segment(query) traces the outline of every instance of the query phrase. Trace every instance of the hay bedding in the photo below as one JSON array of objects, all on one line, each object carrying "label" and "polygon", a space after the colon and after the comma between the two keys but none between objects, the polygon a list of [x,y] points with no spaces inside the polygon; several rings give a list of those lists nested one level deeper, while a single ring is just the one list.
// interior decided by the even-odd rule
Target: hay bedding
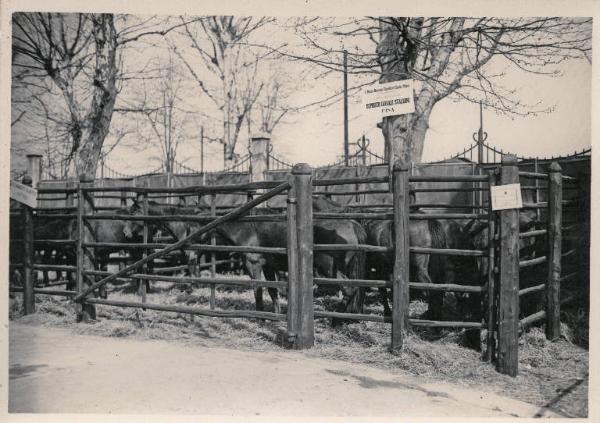
[{"label": "hay bedding", "polygon": [[[389,325],[371,322],[359,322],[333,329],[327,319],[316,319],[315,324],[315,348],[302,352],[305,356],[341,360],[370,365],[395,371],[402,370],[432,381],[440,380],[467,385],[533,403],[570,417],[586,417],[588,408],[587,399],[589,358],[587,350],[572,343],[573,330],[563,324],[562,332],[566,336],[555,342],[546,341],[542,328],[533,328],[521,336],[519,350],[520,375],[513,378],[497,373],[491,365],[481,361],[479,353],[463,347],[461,332],[446,330],[433,333],[422,329],[409,335],[402,353],[394,355],[389,352],[390,330]],[[285,328],[285,323],[244,319],[224,319],[185,315],[150,310],[146,311],[97,305],[99,321],[93,325],[75,324],[75,308],[65,298],[37,295],[36,300],[36,315],[22,317],[19,296],[9,301],[9,318],[40,325],[69,327],[77,334],[171,340],[203,346],[218,346],[249,350],[282,352],[275,341],[279,332]],[[167,284],[157,286],[159,293],[148,295],[148,301],[164,304],[182,304],[209,308],[210,288],[195,289],[190,296]],[[231,288],[217,289],[217,308],[230,309],[254,309],[254,296],[251,290]],[[382,314],[382,308],[370,293],[364,312]],[[138,296],[114,290],[110,295],[111,300],[139,301]],[[334,296],[317,297],[314,305],[322,310],[338,300]],[[427,308],[426,302],[412,301],[410,314],[414,316],[421,315]],[[286,302],[283,298],[282,303],[285,311]],[[265,300],[267,309],[271,300]]]}]

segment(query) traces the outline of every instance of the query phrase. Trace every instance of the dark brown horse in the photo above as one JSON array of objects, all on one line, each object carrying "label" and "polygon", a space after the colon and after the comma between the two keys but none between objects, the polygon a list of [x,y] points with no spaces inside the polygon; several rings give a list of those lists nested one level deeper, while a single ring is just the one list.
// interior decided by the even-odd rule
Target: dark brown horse
[{"label": "dark brown horse", "polygon": [[[208,222],[194,222],[186,221],[170,220],[168,221],[149,222],[149,239],[156,235],[170,237],[172,242],[176,242],[184,238]],[[160,204],[150,201],[148,205],[148,215],[155,216],[194,215],[194,216],[203,215],[209,216],[209,209],[205,208],[189,207],[182,207]],[[199,277],[198,266],[199,256],[196,250],[188,250],[182,249],[179,259],[188,265],[187,273],[191,276]],[[144,227],[142,221],[127,221],[125,224],[125,231],[130,234],[135,234],[140,238]],[[131,208],[131,213],[137,215],[143,214],[142,206],[135,201]],[[229,258],[229,253],[216,253],[217,259],[220,261]],[[205,236],[196,241],[210,243],[210,236]]]},{"label": "dark brown horse", "polygon": [[[468,249],[487,251],[489,247],[489,229],[487,221],[479,220],[472,220],[468,221],[448,221],[445,225],[445,230],[452,233],[448,236],[449,242],[449,248]],[[490,263],[487,254],[480,257],[449,257],[446,275],[447,283],[460,283],[466,285],[484,286],[487,280]],[[470,321],[481,321],[483,317],[483,312],[487,307],[487,295],[469,293],[458,296],[457,303],[460,314]],[[544,255],[539,252],[540,244],[545,245],[545,236],[538,239],[530,237],[519,239],[519,252],[520,260],[533,258],[537,255]],[[519,213],[519,232],[525,232],[538,229],[539,223],[536,219],[535,212],[526,210]],[[481,350],[481,334],[479,329],[467,329],[466,334],[466,342],[469,347],[477,350]],[[520,298],[521,310],[526,315],[536,312],[539,307],[539,300],[532,296],[528,298]],[[540,282],[537,272],[521,272],[520,281],[520,289]]]},{"label": "dark brown horse", "polygon": [[[446,248],[447,242],[441,223],[436,220],[411,220],[409,227],[409,242],[411,246],[434,248]],[[371,245],[394,248],[393,235],[393,222],[389,220],[371,220],[362,222],[367,235],[367,243]],[[372,279],[390,280],[393,269],[393,252],[382,253],[374,252],[369,252],[366,256],[367,274]],[[416,281],[424,283],[433,283],[429,270],[430,254],[410,254],[410,263],[412,270],[411,275],[415,275]],[[315,211],[332,212],[347,212],[351,211],[338,203],[322,196],[314,196],[313,203]],[[429,313],[435,313],[442,308],[438,306],[441,297],[435,293],[430,298]],[[385,315],[390,315],[391,311],[388,301],[386,288],[379,288]],[[445,266],[445,262],[438,260],[441,266]],[[359,289],[364,292],[364,287]]]},{"label": "dark brown horse", "polygon": [[[130,231],[128,221],[122,221],[109,219],[105,220],[91,220],[89,226],[95,237],[95,242],[108,243],[141,243],[143,240],[141,231]],[[99,269],[106,269],[110,258],[110,254],[120,252],[122,249],[118,247],[101,247],[94,249],[96,263]],[[106,214],[111,215],[131,215],[135,214],[137,210],[134,206],[119,208],[112,211],[103,211],[95,214],[100,215]],[[136,261],[142,258],[143,249],[130,249],[131,260]],[[77,223],[75,219],[70,226],[71,239],[76,239],[77,235]],[[101,286],[100,295],[104,297],[106,296],[105,288]],[[148,292],[151,290],[146,280],[146,288]]]},{"label": "dark brown horse", "polygon": [[[409,226],[409,246],[433,248],[447,248],[446,237],[440,222],[436,220],[411,220]],[[375,220],[364,223],[368,235],[367,242],[372,245],[394,248],[393,233],[393,222],[389,220]],[[374,279],[390,280],[394,261],[393,251],[385,253],[367,253],[367,263],[369,270],[374,269],[370,276]],[[411,273],[417,282],[430,284],[435,283],[440,283],[438,279],[434,281],[430,275],[430,254],[418,254],[410,253],[410,259]],[[429,303],[428,314],[433,319],[437,317],[441,307],[442,296],[434,291],[429,296]],[[391,315],[391,310],[387,301],[387,288],[379,288],[384,309],[384,315]],[[436,257],[436,261],[442,270],[445,266],[445,261]]]},{"label": "dark brown horse", "polygon": [[[262,222],[258,221],[250,222],[231,221],[220,225],[216,230],[220,237],[231,245],[266,247],[287,247],[287,223],[283,221]],[[356,251],[319,251],[314,254],[314,268],[316,276],[340,279],[341,286],[345,278],[362,278],[364,274],[364,253]],[[354,220],[316,220],[313,226],[314,232],[314,244],[364,244],[366,235],[362,227]],[[285,255],[251,253],[244,255],[244,265],[251,278],[256,279],[276,280],[278,271],[287,271],[287,259]],[[354,290],[343,287],[345,296],[338,308],[339,311],[346,311],[355,312],[361,303],[361,299]],[[280,311],[277,289],[269,288],[268,290],[274,305],[275,313]],[[262,288],[257,288],[255,292],[256,306],[259,311],[263,307]],[[275,211],[264,208],[256,209],[256,213],[271,214]]]}]

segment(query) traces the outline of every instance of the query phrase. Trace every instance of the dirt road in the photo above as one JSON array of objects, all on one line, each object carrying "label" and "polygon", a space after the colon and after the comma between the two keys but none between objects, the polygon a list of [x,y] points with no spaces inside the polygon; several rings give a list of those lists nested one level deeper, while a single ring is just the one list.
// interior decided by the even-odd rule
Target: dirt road
[{"label": "dirt road", "polygon": [[336,361],[308,358],[299,352],[284,351],[280,353],[239,351],[230,349],[201,347],[166,341],[149,341],[76,335],[69,330],[10,322],[10,359],[9,412],[75,413],[188,413],[216,415],[254,415],[399,416],[495,416],[532,416],[540,411],[538,407],[489,393],[463,389],[449,384],[428,384],[412,376]]}]

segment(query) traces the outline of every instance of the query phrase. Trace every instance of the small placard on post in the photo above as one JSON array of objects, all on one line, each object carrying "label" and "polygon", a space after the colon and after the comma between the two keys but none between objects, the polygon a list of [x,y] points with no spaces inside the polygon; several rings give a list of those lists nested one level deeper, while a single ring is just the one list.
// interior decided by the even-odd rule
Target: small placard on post
[{"label": "small placard on post", "polygon": [[363,89],[362,98],[363,109],[366,113],[377,116],[379,118],[396,115],[414,113],[415,109],[414,98],[414,82],[411,78],[407,80],[395,81],[374,86],[368,86]]},{"label": "small placard on post", "polygon": [[37,208],[37,190],[28,186],[23,184],[16,181],[10,181],[10,198],[11,198],[32,208]]},{"label": "small placard on post", "polygon": [[492,211],[512,209],[519,209],[523,207],[521,192],[521,187],[519,183],[513,184],[499,185],[490,187]]}]

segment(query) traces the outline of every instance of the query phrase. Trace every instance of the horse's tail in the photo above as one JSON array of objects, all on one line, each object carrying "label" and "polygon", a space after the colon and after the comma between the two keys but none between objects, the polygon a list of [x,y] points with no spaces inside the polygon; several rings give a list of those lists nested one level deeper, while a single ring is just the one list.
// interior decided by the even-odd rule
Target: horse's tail
[{"label": "horse's tail", "polygon": [[[363,279],[365,274],[366,260],[366,253],[363,251],[354,251],[348,263],[347,270],[347,274],[349,278]],[[354,228],[356,237],[359,244],[367,244],[367,234],[365,230],[361,225],[357,223],[353,223]]]},{"label": "horse's tail", "polygon": [[440,221],[431,219],[432,220],[428,220],[428,225],[432,240],[432,248],[448,248],[448,241],[444,230]]},{"label": "horse's tail", "polygon": [[[448,277],[448,268],[449,264],[448,259],[445,255],[434,254],[430,256],[429,265],[429,272],[433,282],[436,283],[443,283]],[[428,220],[428,228],[431,236],[432,244],[432,248],[442,248],[440,249],[448,248],[449,243],[445,232],[441,222],[438,220]]]}]

